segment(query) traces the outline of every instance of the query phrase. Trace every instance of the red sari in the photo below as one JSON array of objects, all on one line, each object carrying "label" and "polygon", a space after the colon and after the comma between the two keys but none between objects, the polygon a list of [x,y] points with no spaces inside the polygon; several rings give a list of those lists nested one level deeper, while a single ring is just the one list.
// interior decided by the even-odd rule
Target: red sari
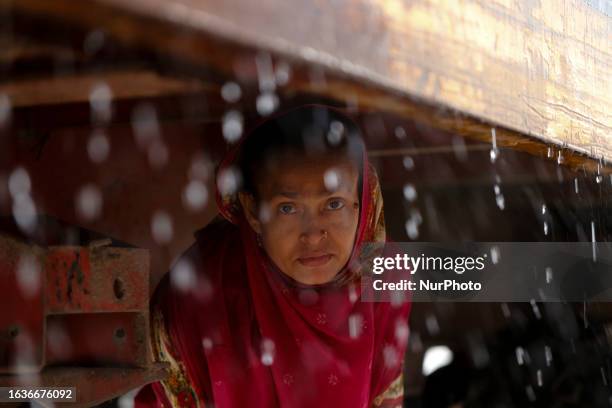
[{"label": "red sari", "polygon": [[[363,243],[385,241],[381,196],[378,181],[364,151],[362,176],[360,218],[353,252],[347,265],[330,284],[304,285],[288,277],[275,266],[258,243],[255,234],[242,216],[235,197],[218,197],[220,211],[228,221],[213,223],[196,234],[196,241],[159,285],[152,301],[152,344],[156,359],[171,363],[170,378],[143,388],[136,398],[136,407],[185,406],[246,407],[344,407],[401,406],[403,395],[402,370],[410,302],[399,304],[362,302],[360,296],[360,248]],[[182,289],[182,285],[173,285],[171,276],[178,267],[195,272],[194,288]],[[221,164],[221,169],[231,165],[236,158],[236,150]]]}]

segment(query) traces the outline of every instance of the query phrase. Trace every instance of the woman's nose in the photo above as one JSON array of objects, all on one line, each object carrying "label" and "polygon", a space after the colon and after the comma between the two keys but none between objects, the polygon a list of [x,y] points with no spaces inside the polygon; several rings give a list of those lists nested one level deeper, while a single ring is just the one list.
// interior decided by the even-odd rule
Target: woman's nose
[{"label": "woman's nose", "polygon": [[328,238],[328,232],[326,226],[315,217],[305,217],[302,231],[300,235],[300,241],[305,244],[312,246],[317,246],[324,240]]},{"label": "woman's nose", "polygon": [[320,244],[324,240],[328,238],[328,232],[324,229],[318,228],[316,229],[311,229],[303,232],[300,236],[300,241],[305,244],[312,246],[316,246]]}]

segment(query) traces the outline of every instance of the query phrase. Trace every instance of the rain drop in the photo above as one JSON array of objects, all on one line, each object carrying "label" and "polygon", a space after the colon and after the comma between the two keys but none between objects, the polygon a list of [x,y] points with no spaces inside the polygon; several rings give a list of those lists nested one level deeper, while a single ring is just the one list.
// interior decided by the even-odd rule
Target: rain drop
[{"label": "rain drop", "polygon": [[100,130],[95,130],[92,134],[88,141],[87,148],[88,154],[92,162],[97,163],[101,163],[106,160],[109,154],[110,150],[110,142],[108,138],[105,133]]},{"label": "rain drop", "polygon": [[334,169],[329,169],[325,171],[324,176],[324,183],[325,187],[329,192],[333,192],[337,190],[339,186],[340,182],[340,178],[337,171]]},{"label": "rain drop", "polygon": [[542,316],[539,308],[535,300],[531,298],[530,302],[532,309],[533,312],[536,319],[540,320]]},{"label": "rain drop", "polygon": [[463,162],[465,162],[468,158],[468,152],[463,138],[459,136],[454,136],[452,140],[452,147],[455,155],[457,159]]},{"label": "rain drop", "polygon": [[109,86],[105,83],[97,83],[92,89],[90,93],[89,98],[93,122],[97,124],[104,124],[110,122],[112,115],[112,92]]},{"label": "rain drop", "polygon": [[497,145],[496,134],[496,130],[497,129],[493,128],[491,129],[492,147],[490,151],[490,156],[491,164],[495,162],[499,154],[499,151]]},{"label": "rain drop", "polygon": [[208,190],[205,184],[198,180],[193,180],[188,183],[183,192],[183,196],[182,196],[184,205],[189,209],[193,211],[198,211],[203,209],[206,205],[208,198]]},{"label": "rain drop", "polygon": [[602,182],[603,178],[603,177],[601,174],[601,159],[600,162],[597,163],[597,170],[596,183],[600,184]]},{"label": "rain drop", "polygon": [[240,86],[236,83],[231,81],[224,84],[221,89],[221,93],[222,97],[226,102],[230,103],[234,103],[241,99],[242,92]]},{"label": "rain drop", "polygon": [[414,185],[409,183],[409,184],[404,185],[403,189],[403,193],[404,197],[408,202],[412,202],[416,200],[417,196],[417,192],[415,187],[414,186]]},{"label": "rain drop", "polygon": [[31,190],[31,181],[28,172],[22,167],[18,167],[13,170],[9,176],[8,183],[9,192],[14,199],[23,194],[30,194]]},{"label": "rain drop", "polygon": [[416,239],[419,234],[419,227],[422,222],[422,217],[418,209],[413,208],[410,212],[410,218],[406,221],[405,226],[406,232],[410,239]]},{"label": "rain drop", "polygon": [[428,376],[433,373],[440,368],[444,367],[448,365],[452,362],[454,357],[452,351],[446,346],[441,345],[439,346],[433,346],[427,349],[424,355],[423,360],[422,371],[423,375]]},{"label": "rain drop", "polygon": [[497,264],[499,262],[500,258],[500,252],[498,247],[497,246],[493,246],[490,250],[491,257],[491,261],[493,264]]},{"label": "rain drop", "polygon": [[276,65],[275,72],[275,76],[277,85],[282,86],[288,83],[291,76],[291,68],[289,64],[285,61],[281,61]]},{"label": "rain drop", "polygon": [[196,287],[197,282],[197,278],[196,273],[193,266],[189,261],[181,259],[173,266],[170,272],[170,281],[173,287],[174,287],[181,291],[186,292]]},{"label": "rain drop", "polygon": [[159,210],[155,212],[152,218],[151,225],[151,229],[153,237],[156,242],[160,244],[167,244],[172,240],[174,232],[172,219],[169,214],[164,211]]},{"label": "rain drop", "polygon": [[494,163],[496,160],[499,154],[499,150],[496,148],[494,148],[490,150],[490,157],[491,163]]},{"label": "rain drop", "polygon": [[404,303],[405,299],[405,293],[402,291],[391,291],[390,298],[391,305],[396,308],[400,306]]},{"label": "rain drop", "polygon": [[207,160],[205,156],[201,154],[198,154],[193,157],[190,167],[189,172],[189,177],[193,179],[203,180],[203,181],[207,180],[211,171],[211,164],[209,160]]},{"label": "rain drop", "polygon": [[419,225],[418,223],[415,219],[411,218],[406,221],[405,226],[406,232],[408,236],[411,240],[414,240],[418,238],[419,232]]},{"label": "rain drop", "polygon": [[101,50],[104,44],[105,38],[105,33],[101,30],[93,30],[87,35],[84,41],[83,47],[86,54],[91,55],[96,53]]},{"label": "rain drop", "polygon": [[96,219],[100,215],[102,208],[102,194],[99,189],[95,184],[87,184],[78,191],[76,197],[76,207],[78,215],[84,220],[89,221]]},{"label": "rain drop", "polygon": [[553,279],[553,271],[551,267],[546,267],[545,269],[546,283],[549,284]]},{"label": "rain drop", "polygon": [[562,154],[561,150],[558,151],[557,164],[561,165],[559,164],[562,164],[564,162],[564,158]]},{"label": "rain drop", "polygon": [[269,204],[265,203],[261,203],[259,206],[259,210],[258,217],[259,221],[264,224],[269,223],[272,217],[272,212]]},{"label": "rain drop", "polygon": [[509,307],[507,303],[502,303],[501,305],[503,316],[507,319],[509,319],[511,316],[511,312]]},{"label": "rain drop", "polygon": [[596,262],[597,260],[596,242],[595,225],[594,221],[591,221],[591,231],[592,251],[592,256],[593,262]]},{"label": "rain drop", "polygon": [[553,358],[551,349],[549,346],[545,346],[545,356],[546,364],[549,368],[550,366]]},{"label": "rain drop", "polygon": [[414,167],[414,162],[413,158],[409,156],[405,156],[403,159],[402,163],[405,169],[410,170],[412,170]]},{"label": "rain drop", "polygon": [[477,336],[470,336],[470,348],[472,360],[476,368],[482,368],[489,364],[491,358],[483,340]]},{"label": "rain drop", "polygon": [[361,334],[363,327],[363,317],[359,314],[354,314],[350,315],[348,320],[349,326],[349,334],[350,338],[354,339],[358,338]]},{"label": "rain drop", "polygon": [[22,333],[21,332],[19,337],[20,341],[16,342],[17,349],[16,353],[17,357],[16,356],[14,367],[21,367],[33,366],[37,365],[35,351],[35,346],[31,336],[26,332]]},{"label": "rain drop", "polygon": [[17,274],[16,278],[18,287],[26,298],[31,298],[36,297],[40,293],[42,282],[42,272],[40,264],[36,257],[30,254],[25,254],[20,257],[17,269]]},{"label": "rain drop", "polygon": [[271,92],[264,92],[257,96],[256,103],[256,107],[257,111],[261,116],[265,116],[271,114],[277,107],[279,103],[279,100],[277,95]]},{"label": "rain drop", "polygon": [[261,347],[262,351],[261,359],[262,363],[266,366],[270,366],[273,364],[274,360],[275,345],[273,341],[264,337]]},{"label": "rain drop", "polygon": [[521,366],[525,364],[525,352],[523,348],[521,347],[517,347],[515,350],[516,359],[519,366],[520,365]]},{"label": "rain drop", "polygon": [[331,146],[335,146],[339,144],[342,140],[344,135],[344,130],[345,132],[344,126],[341,122],[337,121],[331,121],[330,128],[327,134],[327,139]]},{"label": "rain drop", "polygon": [[350,283],[348,286],[348,294],[349,300],[353,305],[358,299],[359,295],[357,291],[356,285],[354,283]]},{"label": "rain drop", "polygon": [[438,334],[439,334],[440,330],[439,324],[437,319],[435,315],[431,314],[426,317],[426,327],[429,333],[434,336]]},{"label": "rain drop", "polygon": [[548,235],[549,228],[548,226],[548,222],[546,221],[544,221],[543,225],[543,229],[544,235]]},{"label": "rain drop", "polygon": [[420,333],[413,333],[410,337],[410,350],[415,353],[420,353],[423,349],[423,343],[419,334]]},{"label": "rain drop", "polygon": [[396,320],[395,331],[395,336],[396,340],[399,345],[403,345],[407,344],[408,339],[410,331],[409,330],[408,324],[403,320],[399,318]]},{"label": "rain drop", "polygon": [[576,178],[574,179],[574,183],[575,193],[578,194],[579,194],[579,189],[578,178]]},{"label": "rain drop", "polygon": [[141,103],[132,112],[131,119],[131,123],[135,138],[137,143],[142,150],[147,149],[152,142],[160,137],[161,134],[155,107],[149,103]]},{"label": "rain drop", "polygon": [[407,134],[404,128],[400,126],[398,126],[397,128],[396,126],[394,133],[396,138],[400,140],[402,140],[406,139],[407,135]]},{"label": "rain drop", "polygon": [[239,140],[242,135],[243,131],[243,117],[241,113],[237,111],[233,110],[226,113],[223,117],[223,122],[222,129],[223,135],[225,139],[228,143],[233,143]]},{"label": "rain drop", "polygon": [[14,219],[20,228],[27,233],[32,233],[36,227],[37,213],[35,204],[29,194],[20,194],[14,199],[12,209]]},{"label": "rain drop", "polygon": [[563,183],[564,182],[564,178],[563,173],[561,166],[558,166],[556,171],[557,175],[557,178],[559,183]]},{"label": "rain drop", "polygon": [[383,350],[383,356],[384,362],[386,367],[392,368],[397,366],[398,365],[400,361],[398,353],[394,346],[390,345],[386,345]]},{"label": "rain drop", "polygon": [[275,77],[273,69],[273,65],[272,60],[270,54],[265,53],[261,53],[256,56],[256,65],[258,77],[259,89],[264,92],[270,91],[274,91],[276,86]]},{"label": "rain drop", "polygon": [[202,346],[205,351],[205,352],[209,352],[213,347],[213,342],[210,338],[206,337],[205,336],[202,340]]},{"label": "rain drop", "polygon": [[150,144],[148,151],[148,158],[150,163],[153,168],[159,169],[163,167],[167,164],[169,157],[169,153],[168,149],[165,144],[161,139],[157,139]]},{"label": "rain drop", "polygon": [[539,369],[538,369],[536,374],[537,378],[537,383],[538,387],[542,387],[543,385],[543,378],[542,371]]},{"label": "rain drop", "polygon": [[500,210],[504,210],[505,206],[505,200],[503,195],[502,194],[498,194],[497,196],[496,194],[496,203]]},{"label": "rain drop", "polygon": [[236,193],[240,187],[242,181],[240,173],[235,167],[231,166],[230,167],[220,170],[217,181],[218,186],[220,191],[222,195],[230,195]]},{"label": "rain drop", "polygon": [[501,189],[498,183],[499,183],[499,176],[497,176],[497,182],[494,186],[494,191],[497,205],[500,210],[504,210],[505,206],[505,200],[503,194],[501,193]]},{"label": "rain drop", "polygon": [[54,354],[60,358],[64,359],[69,358],[72,350],[72,345],[71,340],[64,329],[59,323],[53,324],[47,323],[47,332],[48,346],[50,350]]}]

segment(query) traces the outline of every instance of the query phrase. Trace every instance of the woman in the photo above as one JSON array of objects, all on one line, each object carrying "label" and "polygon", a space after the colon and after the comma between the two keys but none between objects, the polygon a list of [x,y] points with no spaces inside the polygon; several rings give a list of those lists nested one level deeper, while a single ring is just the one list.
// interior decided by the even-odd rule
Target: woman
[{"label": "woman", "polygon": [[[321,106],[303,106],[275,116],[256,127],[219,166],[217,204],[226,221],[213,223],[196,234],[196,242],[181,258],[160,284],[152,301],[152,343],[156,359],[170,362],[170,378],[143,388],[136,398],[136,406],[295,407],[340,407],[401,406],[403,393],[402,362],[406,345],[407,319],[411,304],[369,303],[360,300],[360,247],[367,242],[382,242],[385,238],[381,196],[376,174],[369,164],[358,127],[338,110]],[[195,271],[194,279],[177,279],[191,274],[185,271]]]}]

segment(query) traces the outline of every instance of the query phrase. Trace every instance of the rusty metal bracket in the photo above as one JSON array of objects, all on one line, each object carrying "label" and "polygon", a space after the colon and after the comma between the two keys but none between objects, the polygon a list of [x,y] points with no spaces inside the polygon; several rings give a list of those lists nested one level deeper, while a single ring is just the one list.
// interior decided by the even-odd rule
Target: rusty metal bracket
[{"label": "rusty metal bracket", "polygon": [[3,283],[4,312],[0,313],[0,386],[25,385],[48,386],[71,386],[77,388],[77,406],[88,406],[112,398],[139,386],[164,377],[164,364],[155,364],[151,359],[149,339],[149,277],[150,263],[148,250],[107,246],[110,242],[95,242],[87,246],[59,246],[43,247],[26,244],[9,236],[0,234],[0,277]]}]

